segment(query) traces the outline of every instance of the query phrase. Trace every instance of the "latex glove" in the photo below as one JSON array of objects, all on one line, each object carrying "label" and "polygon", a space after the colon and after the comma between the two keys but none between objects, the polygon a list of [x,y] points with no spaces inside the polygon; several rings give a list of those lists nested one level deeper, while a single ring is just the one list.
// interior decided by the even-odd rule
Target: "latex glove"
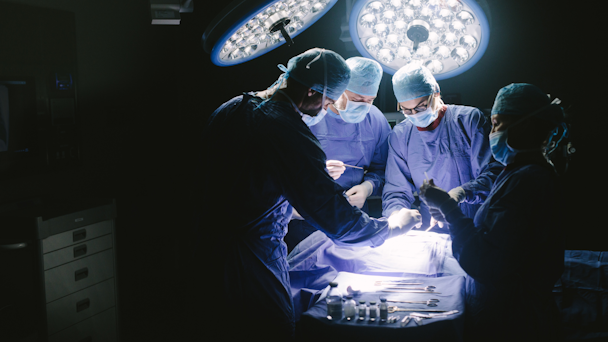
[{"label": "latex glove", "polygon": [[348,200],[350,204],[357,207],[361,209],[365,203],[366,199],[372,194],[373,190],[373,184],[368,181],[364,181],[364,182],[349,189],[345,194],[348,196]]},{"label": "latex glove", "polygon": [[393,212],[388,219],[389,229],[389,238],[404,234],[410,230],[415,227],[420,227],[422,224],[421,220],[421,216],[418,210],[404,208]]},{"label": "latex glove", "polygon": [[448,191],[448,195],[458,203],[462,203],[466,198],[466,194],[464,189],[461,187],[456,187]]},{"label": "latex glove", "polygon": [[428,230],[427,228],[427,231],[436,225],[440,227],[438,228],[443,228],[445,223],[445,219],[441,213],[437,208],[433,208],[431,207],[430,206],[429,211],[432,217],[431,216],[430,226]]},{"label": "latex glove", "polygon": [[436,208],[440,210],[444,217],[450,212],[458,207],[457,202],[444,190],[436,186],[435,185],[432,179],[429,181],[423,181],[423,184],[420,188],[419,196],[424,203],[426,203],[429,208]]},{"label": "latex glove", "polygon": [[337,180],[344,172],[346,168],[343,162],[338,160],[327,160],[326,163],[326,167],[330,176],[335,180]]},{"label": "latex glove", "polygon": [[304,218],[297,212],[295,208],[293,208],[292,211],[292,215],[291,220],[304,220]]}]

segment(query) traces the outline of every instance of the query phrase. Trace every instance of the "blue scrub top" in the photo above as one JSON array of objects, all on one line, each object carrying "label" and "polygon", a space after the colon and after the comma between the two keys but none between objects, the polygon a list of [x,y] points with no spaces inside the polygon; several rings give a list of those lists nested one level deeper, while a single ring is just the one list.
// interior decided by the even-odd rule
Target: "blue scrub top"
[{"label": "blue scrub top", "polygon": [[[404,208],[411,208],[415,200],[414,194],[417,192],[426,176],[433,179],[436,185],[447,190],[462,186],[467,194],[466,202],[460,204],[460,208],[467,216],[472,218],[487,195],[502,166],[493,159],[488,138],[491,128],[491,124],[480,110],[472,107],[448,104],[445,113],[438,126],[432,130],[420,130],[407,119],[395,126],[389,137],[389,150],[386,171],[386,181],[383,193],[383,216],[388,217],[394,211]],[[422,216],[423,228],[429,226],[431,216],[425,203],[421,203],[420,212]]]},{"label": "blue scrub top", "polygon": [[348,123],[330,109],[324,119],[310,128],[321,144],[322,149],[326,154],[328,160],[338,160],[350,165],[363,167],[363,170],[347,167],[345,171],[336,181],[345,191],[365,181],[370,181],[374,186],[372,196],[381,196],[384,183],[386,162],[388,153],[388,138],[391,128],[383,114],[376,106],[372,105],[369,112],[360,123]]}]

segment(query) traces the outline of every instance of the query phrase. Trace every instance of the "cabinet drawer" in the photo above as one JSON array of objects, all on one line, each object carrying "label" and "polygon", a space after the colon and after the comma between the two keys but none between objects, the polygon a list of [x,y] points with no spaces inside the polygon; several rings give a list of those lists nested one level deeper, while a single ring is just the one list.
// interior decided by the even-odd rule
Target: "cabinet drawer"
[{"label": "cabinet drawer", "polygon": [[110,248],[113,246],[112,234],[108,234],[101,237],[81,243],[49,253],[43,255],[44,269],[47,270],[51,268],[56,267],[69,262],[86,257]]},{"label": "cabinet drawer", "polygon": [[48,337],[48,342],[113,342],[118,341],[117,335],[116,318],[116,306],[87,319],[53,335]]},{"label": "cabinet drawer", "polygon": [[80,243],[111,233],[113,225],[113,220],[108,220],[79,228],[62,233],[50,236],[42,240],[42,245],[43,253],[47,253],[76,244]]},{"label": "cabinet drawer", "polygon": [[49,303],[57,299],[95,284],[114,276],[114,268],[113,249],[109,249],[85,258],[79,259],[64,265],[45,271],[45,286],[46,302]]},{"label": "cabinet drawer", "polygon": [[110,308],[115,306],[115,290],[114,277],[103,282],[72,294],[47,305],[47,320],[48,334],[51,335],[60,331]]}]

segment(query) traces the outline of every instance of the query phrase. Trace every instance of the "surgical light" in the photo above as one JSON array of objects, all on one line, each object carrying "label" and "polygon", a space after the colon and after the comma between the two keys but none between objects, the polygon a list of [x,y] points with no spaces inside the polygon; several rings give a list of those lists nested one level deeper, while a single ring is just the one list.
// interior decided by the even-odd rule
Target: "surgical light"
[{"label": "surgical light", "polygon": [[361,55],[378,61],[386,73],[393,74],[400,68],[409,63],[423,65],[429,68],[437,80],[453,77],[469,69],[481,58],[487,48],[490,31],[486,14],[475,0],[358,0],[353,6],[349,21],[350,34],[354,44]]},{"label": "surgical light", "polygon": [[292,38],[305,30],[324,15],[338,0],[236,0],[229,4],[226,9],[219,14],[207,28],[203,35],[203,45],[205,50],[210,53],[212,62],[219,66],[229,66],[243,63],[258,57],[286,43],[290,46],[293,42]]}]

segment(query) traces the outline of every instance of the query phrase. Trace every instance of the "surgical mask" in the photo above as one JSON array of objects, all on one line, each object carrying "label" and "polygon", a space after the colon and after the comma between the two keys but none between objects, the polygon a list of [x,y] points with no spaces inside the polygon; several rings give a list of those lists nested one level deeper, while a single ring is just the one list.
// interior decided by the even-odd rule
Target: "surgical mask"
[{"label": "surgical mask", "polygon": [[439,110],[433,111],[430,104],[429,107],[424,111],[411,115],[407,115],[407,118],[412,121],[413,124],[418,127],[424,128],[428,126],[438,118]]},{"label": "surgical mask", "polygon": [[[300,111],[300,110],[291,98],[284,92],[280,90],[276,92],[281,92],[291,103],[296,111],[297,112],[301,115],[303,122],[309,127],[316,125],[319,122],[324,118],[327,113],[326,109],[322,107],[320,111],[318,112],[316,116],[312,116],[308,114],[306,114]],[[322,98],[325,99],[325,97]]]},{"label": "surgical mask", "polygon": [[516,149],[512,147],[508,144],[508,128],[507,130],[494,132],[489,135],[489,141],[492,153],[495,159],[499,162],[506,166],[513,161],[516,155],[523,152],[539,151],[541,149],[538,148],[522,150]]},{"label": "surgical mask", "polygon": [[337,109],[341,117],[345,122],[350,123],[358,123],[362,121],[370,110],[372,104],[365,102],[354,102],[347,99],[347,104],[344,110]]},{"label": "surgical mask", "polygon": [[310,127],[315,125],[321,121],[325,116],[327,113],[326,109],[322,108],[321,109],[316,116],[313,117],[307,114],[302,113],[299,109],[295,109],[299,112],[302,117],[302,119],[307,126]]},{"label": "surgical mask", "polygon": [[492,153],[495,159],[499,162],[506,166],[508,164],[513,161],[514,157],[519,151],[510,147],[507,143],[508,136],[507,132],[508,130],[503,131],[497,131],[489,135],[489,141]]}]

